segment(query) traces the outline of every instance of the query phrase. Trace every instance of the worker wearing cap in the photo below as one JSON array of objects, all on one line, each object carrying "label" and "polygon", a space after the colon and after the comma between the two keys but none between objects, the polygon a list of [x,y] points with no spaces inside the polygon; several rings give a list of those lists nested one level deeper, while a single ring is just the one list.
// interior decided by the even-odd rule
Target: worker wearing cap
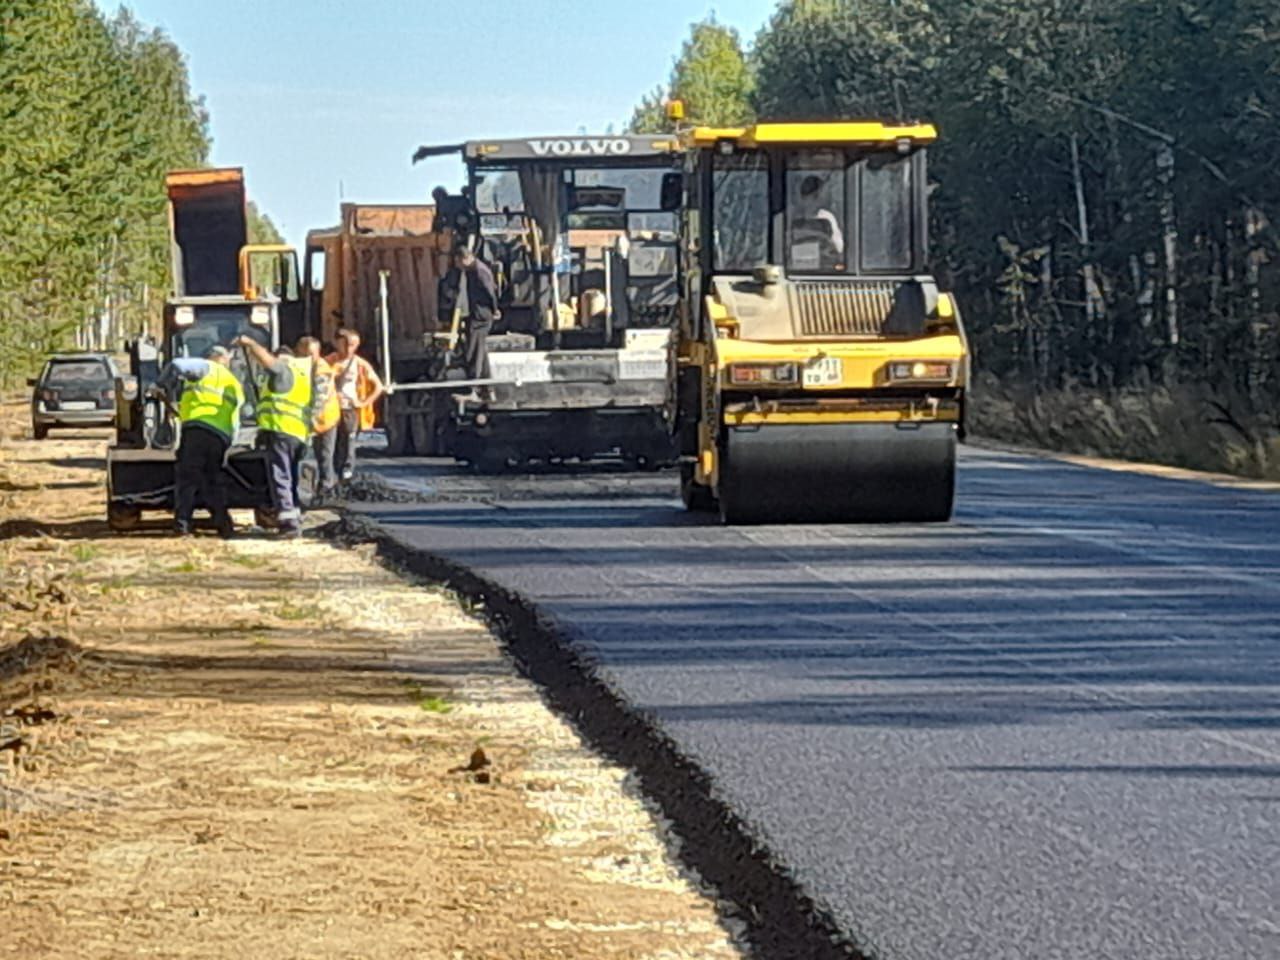
[{"label": "worker wearing cap", "polygon": [[310,356],[295,357],[288,347],[281,347],[274,355],[250,336],[240,336],[234,343],[247,349],[268,374],[260,387],[257,412],[258,433],[256,446],[266,451],[269,483],[273,506],[280,531],[287,537],[301,536],[301,506],[298,495],[300,465],[311,431],[313,388],[313,365]]},{"label": "worker wearing cap", "polygon": [[172,361],[157,380],[156,389],[173,397],[181,385],[178,413],[182,426],[175,472],[175,530],[180,535],[191,535],[195,505],[198,496],[210,513],[220,536],[226,538],[234,535],[234,526],[227,508],[222,482],[222,467],[227,450],[234,439],[244,398],[242,386],[230,369],[231,354],[225,347],[214,345],[203,359],[179,358]]}]

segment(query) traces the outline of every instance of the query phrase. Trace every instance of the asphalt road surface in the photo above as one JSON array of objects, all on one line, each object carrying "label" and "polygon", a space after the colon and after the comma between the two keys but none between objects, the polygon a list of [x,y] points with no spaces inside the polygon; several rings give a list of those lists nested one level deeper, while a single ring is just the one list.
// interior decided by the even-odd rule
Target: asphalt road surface
[{"label": "asphalt road surface", "polygon": [[482,478],[414,461],[366,461],[365,467],[396,483],[439,496],[438,503],[362,505],[398,539],[467,565],[535,602],[603,663],[606,676],[633,705],[649,711],[810,893],[863,948],[889,960],[1101,958],[1280,958],[1280,494],[1239,490],[968,449],[962,459],[956,521],[946,526],[724,527],[682,512],[669,474]]}]

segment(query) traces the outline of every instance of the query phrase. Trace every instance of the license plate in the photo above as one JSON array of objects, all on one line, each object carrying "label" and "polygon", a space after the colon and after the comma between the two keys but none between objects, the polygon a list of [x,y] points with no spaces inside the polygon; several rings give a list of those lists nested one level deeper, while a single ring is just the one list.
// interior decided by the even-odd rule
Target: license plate
[{"label": "license plate", "polygon": [[69,411],[76,411],[96,409],[96,403],[92,401],[64,401],[59,404],[60,408]]},{"label": "license plate", "polygon": [[827,386],[841,384],[843,376],[842,359],[835,357],[822,357],[808,362],[803,371],[803,386]]}]

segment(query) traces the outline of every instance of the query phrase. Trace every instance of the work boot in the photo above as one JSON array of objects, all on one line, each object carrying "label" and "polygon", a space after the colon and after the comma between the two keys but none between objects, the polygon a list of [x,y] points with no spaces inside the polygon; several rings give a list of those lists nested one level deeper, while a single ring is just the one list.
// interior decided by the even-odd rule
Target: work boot
[{"label": "work boot", "polygon": [[173,529],[175,535],[179,537],[190,537],[194,536],[190,523],[185,521],[175,521]]},{"label": "work boot", "polygon": [[296,524],[286,524],[279,528],[280,537],[284,539],[301,539],[303,535],[302,527]]}]

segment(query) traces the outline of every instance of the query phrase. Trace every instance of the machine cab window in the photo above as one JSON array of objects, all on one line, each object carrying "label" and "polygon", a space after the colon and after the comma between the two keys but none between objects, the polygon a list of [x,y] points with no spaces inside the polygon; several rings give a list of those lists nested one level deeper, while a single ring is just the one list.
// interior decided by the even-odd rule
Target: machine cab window
[{"label": "machine cab window", "polygon": [[916,160],[910,155],[880,151],[867,154],[851,150],[829,148],[794,151],[786,156],[783,183],[785,210],[785,227],[782,252],[787,271],[795,274],[866,275],[911,273],[918,265],[917,249],[922,243],[918,221],[922,213],[915,200]]},{"label": "machine cab window", "polygon": [[847,229],[851,218],[846,193],[848,159],[844,151],[829,150],[791,154],[786,173],[786,258],[788,267],[797,272],[845,272],[848,265]]},{"label": "machine cab window", "polygon": [[881,155],[870,156],[861,166],[859,199],[861,235],[860,246],[863,269],[869,272],[892,271],[907,271],[913,268],[912,231],[912,163],[909,157]]},{"label": "machine cab window", "polygon": [[746,273],[769,260],[769,232],[770,222],[768,188],[769,178],[767,156],[762,153],[750,151],[715,155],[712,171],[714,270]]},{"label": "machine cab window", "polygon": [[[270,315],[264,305],[183,305],[174,309],[174,326],[168,355],[175,358],[203,358],[214,345],[229,347],[235,338],[247,334],[269,349],[273,346],[270,335]],[[232,348],[230,369],[248,390],[253,373],[243,350]],[[252,426],[254,413],[251,405],[247,404],[241,410],[242,426]]]}]

